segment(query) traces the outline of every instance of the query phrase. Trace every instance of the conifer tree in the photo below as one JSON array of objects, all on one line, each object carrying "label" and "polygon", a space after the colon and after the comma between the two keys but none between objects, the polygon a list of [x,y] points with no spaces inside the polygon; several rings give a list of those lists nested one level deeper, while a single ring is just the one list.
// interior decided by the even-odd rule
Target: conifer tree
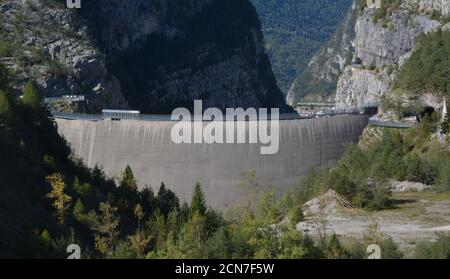
[{"label": "conifer tree", "polygon": [[124,187],[130,189],[128,190],[137,191],[137,183],[130,165],[127,165],[124,172],[123,171],[122,177],[120,183],[120,187]]},{"label": "conifer tree", "polygon": [[144,210],[143,212],[143,208],[139,203],[135,206],[134,213],[134,214],[138,222],[138,230],[140,230],[141,224],[141,222],[145,215]]},{"label": "conifer tree", "polygon": [[201,186],[199,182],[197,182],[195,186],[194,192],[192,197],[191,206],[190,210],[192,215],[197,214],[204,216],[206,213],[207,209],[204,194],[201,188]]},{"label": "conifer tree", "polygon": [[120,209],[128,210],[130,214],[134,214],[135,205],[138,201],[139,195],[137,188],[137,183],[132,170],[128,164],[122,175],[121,179],[119,183],[118,196],[119,197],[118,204]]},{"label": "conifer tree", "polygon": [[64,192],[66,187],[62,174],[57,173],[46,177],[47,182],[51,185],[52,191],[46,196],[53,200],[53,206],[56,211],[57,218],[60,224],[64,224],[65,220],[70,208],[70,205],[72,198]]},{"label": "conifer tree", "polygon": [[443,120],[440,124],[440,132],[443,134],[448,134],[449,130],[450,120],[449,114],[448,113],[444,115]]},{"label": "conifer tree", "polygon": [[165,184],[162,182],[159,190],[157,196],[157,202],[158,208],[163,215],[166,216],[170,213],[169,212],[175,209],[178,210],[179,208],[179,200],[177,196],[176,196],[174,192],[166,188]]},{"label": "conifer tree", "polygon": [[104,255],[108,256],[112,254],[115,246],[117,242],[119,234],[119,218],[116,216],[117,212],[117,208],[112,206],[108,202],[104,203],[100,203],[99,212],[100,210],[100,218],[99,222],[96,227],[95,243],[96,249]]}]

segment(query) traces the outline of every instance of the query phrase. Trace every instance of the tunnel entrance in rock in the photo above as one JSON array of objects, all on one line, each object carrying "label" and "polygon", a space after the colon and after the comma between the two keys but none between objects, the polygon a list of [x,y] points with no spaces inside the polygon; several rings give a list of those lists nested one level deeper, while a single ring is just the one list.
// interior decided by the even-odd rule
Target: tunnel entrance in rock
[{"label": "tunnel entrance in rock", "polygon": [[376,106],[372,106],[374,107],[368,107],[364,108],[364,114],[371,116],[376,115],[378,112],[378,107]]},{"label": "tunnel entrance in rock", "polygon": [[435,108],[430,106],[426,106],[422,112],[420,116],[420,119],[422,119],[427,116],[429,117],[433,117],[431,116],[436,112]]}]

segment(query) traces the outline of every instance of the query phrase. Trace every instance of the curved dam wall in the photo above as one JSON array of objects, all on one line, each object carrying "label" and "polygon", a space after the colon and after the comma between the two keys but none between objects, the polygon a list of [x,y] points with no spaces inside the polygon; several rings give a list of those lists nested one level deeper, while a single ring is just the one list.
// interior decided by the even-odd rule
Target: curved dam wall
[{"label": "curved dam wall", "polygon": [[189,201],[197,181],[201,183],[208,203],[212,207],[222,209],[240,204],[248,198],[249,190],[241,184],[243,172],[255,171],[257,181],[262,185],[272,186],[279,194],[298,185],[300,178],[308,173],[312,168],[331,164],[341,156],[347,144],[356,143],[367,123],[367,117],[362,115],[341,115],[332,117],[302,120],[280,120],[280,140],[278,153],[271,155],[260,155],[260,144],[174,144],[171,139],[171,129],[178,122],[164,121],[150,121],[128,120],[115,121],[107,120],[99,121],[56,119],[58,131],[69,143],[75,156],[82,159],[88,167],[101,166],[109,177],[119,176],[128,164],[132,167],[140,188],[149,185],[157,192],[161,181],[178,195],[182,201]]}]

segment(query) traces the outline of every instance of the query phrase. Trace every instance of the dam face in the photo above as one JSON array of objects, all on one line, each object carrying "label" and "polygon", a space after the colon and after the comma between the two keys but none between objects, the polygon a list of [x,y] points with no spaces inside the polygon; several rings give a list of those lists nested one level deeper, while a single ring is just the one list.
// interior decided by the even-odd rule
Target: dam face
[{"label": "dam face", "polygon": [[148,184],[156,193],[162,181],[184,201],[190,201],[196,181],[200,182],[209,205],[218,209],[222,209],[240,204],[249,198],[249,189],[242,184],[242,174],[249,171],[255,171],[257,181],[262,185],[271,186],[278,194],[299,185],[300,178],[308,173],[312,168],[329,165],[337,160],[344,152],[346,145],[357,142],[358,138],[367,124],[367,117],[362,115],[342,115],[331,117],[302,120],[280,120],[280,140],[278,153],[271,155],[260,155],[260,144],[174,144],[171,139],[171,129],[178,122],[164,121],[150,121],[128,120],[115,121],[107,120],[99,121],[56,119],[58,131],[69,143],[75,156],[83,160],[88,167],[101,166],[109,177],[118,177],[129,163],[141,188]]}]

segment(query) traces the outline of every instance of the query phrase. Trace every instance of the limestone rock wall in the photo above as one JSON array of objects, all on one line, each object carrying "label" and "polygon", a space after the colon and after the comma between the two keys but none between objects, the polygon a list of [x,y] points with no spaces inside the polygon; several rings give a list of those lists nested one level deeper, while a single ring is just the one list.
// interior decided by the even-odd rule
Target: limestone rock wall
[{"label": "limestone rock wall", "polygon": [[83,0],[81,9],[67,9],[65,0],[5,0],[0,2],[0,40],[17,45],[16,50],[1,59],[15,74],[14,86],[19,94],[27,80],[35,80],[44,96],[75,95],[86,95],[92,112],[105,108],[131,108],[150,113],[167,113],[180,106],[189,107],[194,99],[203,99],[204,106],[231,107],[276,107],[289,111],[282,94],[276,84],[267,55],[264,50],[260,25],[255,9],[247,0]]},{"label": "limestone rock wall", "polygon": [[450,0],[426,0],[422,1],[412,0],[406,0],[385,20],[373,21],[374,9],[365,8],[358,17],[355,26],[356,37],[354,43],[354,52],[353,61],[359,60],[360,64],[356,65],[348,65],[339,79],[336,94],[336,105],[338,109],[351,111],[361,110],[366,106],[378,103],[385,94],[389,94],[390,90],[399,70],[412,53],[418,36],[435,31],[443,27],[445,23],[433,18],[430,14],[435,10],[445,16],[449,14]]}]

